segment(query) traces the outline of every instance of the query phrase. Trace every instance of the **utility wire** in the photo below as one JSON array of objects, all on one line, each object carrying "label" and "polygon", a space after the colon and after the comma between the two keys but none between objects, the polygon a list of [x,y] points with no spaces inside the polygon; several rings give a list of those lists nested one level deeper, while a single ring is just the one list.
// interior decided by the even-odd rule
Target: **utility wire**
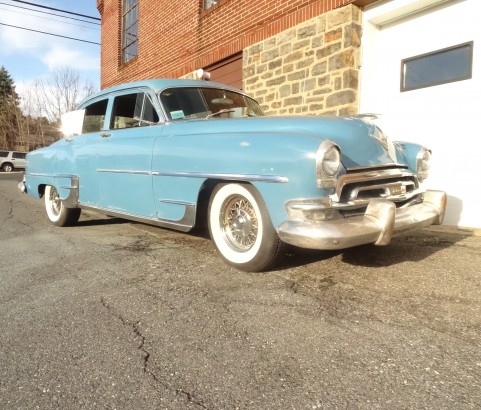
[{"label": "utility wire", "polygon": [[72,12],[65,10],[55,8],[25,1],[21,0],[9,0],[11,1],[29,5],[41,8],[47,9],[64,13],[78,16],[88,18],[94,20],[99,21],[102,19],[95,17],[86,15]]},{"label": "utility wire", "polygon": [[0,25],[21,29],[33,32],[35,32],[52,36],[64,38],[77,41],[93,44],[98,45],[100,45],[100,43],[85,40],[56,34],[26,28],[7,24],[3,23],[0,23]]},{"label": "utility wire", "polygon": [[[31,16],[36,18],[45,20],[54,21],[62,24],[66,24],[91,30],[96,30],[97,32],[100,28],[89,26],[87,26],[70,22],[36,15],[28,13],[21,11],[17,11],[4,8],[0,7],[0,10],[3,10],[12,13],[22,14],[27,16]],[[54,16],[62,17],[63,18],[64,17],[53,13],[47,13]],[[75,20],[85,21],[84,22],[92,24],[98,24],[96,23],[92,23],[84,20],[76,19]],[[1,2],[0,1],[0,5],[3,5],[5,3]],[[30,10],[32,9],[28,9],[26,10]],[[67,17],[65,18],[69,18],[71,17]]]},{"label": "utility wire", "polygon": [[56,16],[67,19],[71,19],[74,20],[91,24],[100,25],[100,23],[90,21],[76,18],[74,17],[64,16],[57,14],[49,12],[39,10],[31,9],[33,8],[24,7],[7,3],[1,2],[0,0],[0,4],[8,6],[22,9],[35,12],[37,13],[41,13]]}]

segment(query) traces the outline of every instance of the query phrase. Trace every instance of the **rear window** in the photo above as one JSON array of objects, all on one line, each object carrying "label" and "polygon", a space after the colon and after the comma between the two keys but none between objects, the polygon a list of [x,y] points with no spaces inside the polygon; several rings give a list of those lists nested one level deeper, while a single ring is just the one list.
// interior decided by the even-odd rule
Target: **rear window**
[{"label": "rear window", "polygon": [[25,159],[26,155],[26,153],[14,152],[12,154],[12,158],[19,159]]},{"label": "rear window", "polygon": [[0,151],[0,157],[7,157],[8,155],[8,151]]},{"label": "rear window", "polygon": [[94,103],[90,105],[85,108],[85,113],[82,131],[82,133],[97,132],[103,128],[104,122],[108,102],[108,98]]}]

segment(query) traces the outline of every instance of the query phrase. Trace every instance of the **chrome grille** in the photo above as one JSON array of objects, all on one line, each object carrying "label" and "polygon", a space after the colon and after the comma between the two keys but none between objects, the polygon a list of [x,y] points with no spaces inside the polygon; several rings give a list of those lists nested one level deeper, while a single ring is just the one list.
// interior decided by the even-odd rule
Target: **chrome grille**
[{"label": "chrome grille", "polygon": [[340,203],[356,204],[361,205],[367,204],[371,199],[388,199],[394,202],[399,206],[404,206],[422,193],[419,190],[419,183],[416,175],[399,169],[379,170],[371,171],[355,172],[343,174],[339,179],[336,191],[336,195]]}]

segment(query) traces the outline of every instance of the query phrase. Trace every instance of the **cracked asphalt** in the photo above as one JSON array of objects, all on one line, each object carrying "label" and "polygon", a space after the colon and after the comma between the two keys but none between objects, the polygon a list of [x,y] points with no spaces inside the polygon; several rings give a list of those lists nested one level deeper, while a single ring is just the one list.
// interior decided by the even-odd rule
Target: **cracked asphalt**
[{"label": "cracked asphalt", "polygon": [[433,228],[395,240],[387,247],[364,246],[340,252],[318,252],[290,249],[284,263],[275,271],[259,274],[239,272],[223,264],[205,233],[183,234],[92,213],[83,213],[77,227],[57,228],[48,222],[41,202],[18,192],[16,185],[22,174],[0,174],[0,409],[383,409],[480,409],[481,401],[481,237],[471,230]]}]

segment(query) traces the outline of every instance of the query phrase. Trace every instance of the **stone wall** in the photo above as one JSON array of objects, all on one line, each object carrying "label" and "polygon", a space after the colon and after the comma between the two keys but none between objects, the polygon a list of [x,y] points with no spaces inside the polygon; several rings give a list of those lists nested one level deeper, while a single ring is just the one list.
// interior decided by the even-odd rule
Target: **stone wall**
[{"label": "stone wall", "polygon": [[258,100],[267,114],[318,114],[349,115],[358,113],[360,53],[362,28],[361,23],[361,10],[352,4],[321,15],[256,44],[244,49],[243,59],[244,73],[244,90]]}]

